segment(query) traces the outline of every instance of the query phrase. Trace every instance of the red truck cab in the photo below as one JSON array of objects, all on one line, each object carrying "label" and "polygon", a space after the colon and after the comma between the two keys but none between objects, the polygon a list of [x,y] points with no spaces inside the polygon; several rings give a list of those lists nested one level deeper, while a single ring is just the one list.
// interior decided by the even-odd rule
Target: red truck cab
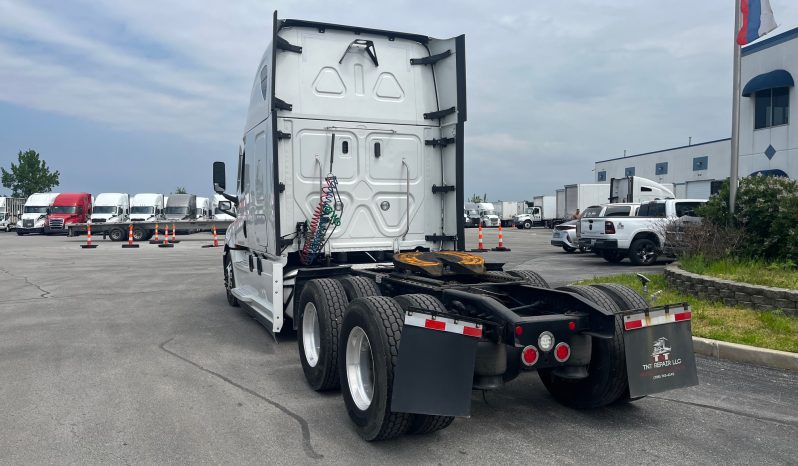
[{"label": "red truck cab", "polygon": [[45,226],[45,234],[62,233],[67,233],[67,225],[77,223],[86,223],[91,214],[92,206],[92,197],[90,193],[63,193],[57,196],[48,210],[47,219]]}]

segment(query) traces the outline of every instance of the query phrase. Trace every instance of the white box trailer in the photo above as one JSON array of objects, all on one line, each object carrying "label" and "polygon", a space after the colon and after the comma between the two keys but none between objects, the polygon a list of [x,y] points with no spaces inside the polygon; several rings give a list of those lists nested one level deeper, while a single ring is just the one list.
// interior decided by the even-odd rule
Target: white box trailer
[{"label": "white box trailer", "polygon": [[[235,182],[227,194],[224,163],[214,162],[214,191],[225,198],[220,207],[238,206],[238,215],[225,236],[223,274],[228,303],[242,307],[274,334],[290,324],[297,333],[297,351],[308,386],[318,392],[340,388],[346,409],[358,433],[367,441],[391,438],[407,433],[426,433],[448,427],[455,416],[470,416],[472,389],[497,389],[522,371],[540,369],[544,385],[564,404],[575,407],[595,407],[664,389],[637,385],[637,371],[625,371],[625,358],[650,354],[652,345],[641,332],[639,343],[617,344],[624,336],[619,316],[595,302],[611,302],[620,309],[637,309],[642,298],[626,287],[623,295],[585,286],[552,291],[541,277],[532,271],[502,272],[500,264],[487,264],[482,256],[464,252],[464,124],[466,120],[465,36],[440,40],[421,35],[299,20],[279,20],[275,11],[272,40],[257,69]],[[695,383],[692,346],[678,344],[672,357],[685,361],[684,369],[668,379],[668,389]],[[672,329],[667,338],[690,341],[689,325]],[[600,371],[591,366],[592,355],[610,365]]]},{"label": "white box trailer", "polygon": [[600,184],[573,184],[565,186],[564,200],[565,204],[565,219],[569,219],[574,215],[578,209],[580,213],[590,206],[608,203],[609,195],[609,183],[602,183]]},{"label": "white box trailer", "polygon": [[503,227],[511,226],[513,223],[516,216],[524,211],[523,207],[525,203],[514,201],[498,201],[494,204],[496,213]]},{"label": "white box trailer", "polygon": [[550,221],[556,218],[556,196],[548,195],[542,195],[540,196],[535,196],[533,199],[533,206],[541,208],[541,219],[544,221]]},{"label": "white box trailer", "polygon": [[556,220],[560,221],[566,218],[565,190],[564,188],[562,189],[557,189],[555,193],[556,201]]},{"label": "white box trailer", "polygon": [[4,230],[7,232],[13,229],[16,229],[17,223],[21,217],[25,200],[24,198],[6,197],[0,197],[0,230]]}]

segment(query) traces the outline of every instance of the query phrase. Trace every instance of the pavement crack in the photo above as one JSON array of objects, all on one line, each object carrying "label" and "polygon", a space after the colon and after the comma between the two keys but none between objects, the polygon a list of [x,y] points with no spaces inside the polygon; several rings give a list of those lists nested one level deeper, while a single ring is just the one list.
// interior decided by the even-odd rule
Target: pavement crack
[{"label": "pavement crack", "polygon": [[18,276],[13,274],[6,269],[0,268],[0,272],[1,271],[13,278],[19,278],[23,279],[26,284],[33,287],[37,288],[41,293],[39,298],[49,298],[51,293],[51,292],[46,290],[39,285],[33,282],[26,276]]},{"label": "pavement crack", "polygon": [[789,427],[798,427],[798,423],[789,421],[762,416],[756,416],[742,411],[704,404],[655,396],[649,395],[648,398],[651,398],[666,401],[678,403],[690,406],[709,409],[736,415],[764,422],[773,423]]},{"label": "pavement crack", "polygon": [[195,367],[200,370],[209,374],[269,404],[293,419],[297,421],[301,429],[303,440],[303,449],[308,457],[314,459],[320,459],[325,457],[314,450],[310,440],[310,429],[307,421],[302,417],[281,404],[268,398],[249,388],[242,385],[223,375],[205,367],[167,348],[166,345],[173,341],[174,337],[165,341],[159,345],[160,349],[169,354]]}]

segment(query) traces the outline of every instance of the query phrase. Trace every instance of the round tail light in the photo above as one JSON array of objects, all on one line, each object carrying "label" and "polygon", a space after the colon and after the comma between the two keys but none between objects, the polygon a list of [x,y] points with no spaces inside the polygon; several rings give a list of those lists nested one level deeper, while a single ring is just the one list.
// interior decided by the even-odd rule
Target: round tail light
[{"label": "round tail light", "polygon": [[564,362],[568,360],[570,356],[571,352],[570,347],[567,343],[561,342],[556,345],[554,352],[555,359],[559,362]]},{"label": "round tail light", "polygon": [[534,346],[530,345],[523,348],[521,355],[521,359],[523,364],[527,366],[533,366],[538,361],[539,357],[539,352]]}]

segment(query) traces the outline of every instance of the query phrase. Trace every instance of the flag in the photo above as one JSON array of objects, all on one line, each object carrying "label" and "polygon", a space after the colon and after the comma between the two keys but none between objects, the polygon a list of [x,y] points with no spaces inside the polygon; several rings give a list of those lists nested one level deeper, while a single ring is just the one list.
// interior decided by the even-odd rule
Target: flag
[{"label": "flag", "polygon": [[745,45],[765,35],[777,27],[773,13],[770,5],[769,0],[741,0],[742,25],[737,35],[736,43],[740,45]]}]

